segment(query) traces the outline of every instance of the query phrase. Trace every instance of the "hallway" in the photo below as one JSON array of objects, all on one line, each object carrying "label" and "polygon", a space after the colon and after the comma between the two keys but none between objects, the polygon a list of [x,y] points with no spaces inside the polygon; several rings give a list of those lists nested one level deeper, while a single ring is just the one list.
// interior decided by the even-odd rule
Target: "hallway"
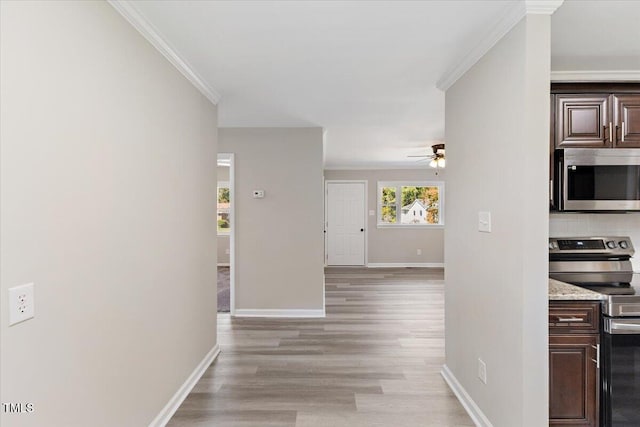
[{"label": "hallway", "polygon": [[439,374],[444,361],[444,286],[442,269],[397,268],[393,269],[326,268],[326,318],[297,320],[251,319],[231,319],[228,314],[220,314],[218,337],[222,353],[206,372],[171,420],[168,426],[289,426],[294,427],[345,426],[470,426],[474,425]]}]

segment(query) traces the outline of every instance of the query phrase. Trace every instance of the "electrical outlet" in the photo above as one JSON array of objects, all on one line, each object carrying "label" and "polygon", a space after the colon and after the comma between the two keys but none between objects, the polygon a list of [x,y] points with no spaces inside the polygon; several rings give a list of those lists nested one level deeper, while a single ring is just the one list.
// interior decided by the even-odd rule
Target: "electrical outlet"
[{"label": "electrical outlet", "polygon": [[34,317],[34,284],[32,283],[14,287],[9,289],[9,324],[10,326]]},{"label": "electrical outlet", "polygon": [[417,249],[417,255],[422,255],[422,249]]},{"label": "electrical outlet", "polygon": [[230,253],[230,249],[228,248],[225,249],[225,254],[229,255]]},{"label": "electrical outlet", "polygon": [[486,365],[484,361],[482,359],[478,358],[478,377],[485,385],[487,382],[487,378]]}]

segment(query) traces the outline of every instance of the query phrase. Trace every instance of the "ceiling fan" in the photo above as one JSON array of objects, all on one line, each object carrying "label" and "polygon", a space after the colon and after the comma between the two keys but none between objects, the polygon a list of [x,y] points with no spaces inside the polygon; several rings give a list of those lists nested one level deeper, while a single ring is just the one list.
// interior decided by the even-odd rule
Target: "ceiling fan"
[{"label": "ceiling fan", "polygon": [[428,165],[434,168],[444,168],[446,164],[445,155],[445,143],[438,143],[440,144],[435,144],[431,146],[432,150],[433,150],[433,154],[423,155],[411,155],[407,157],[411,157],[424,158],[424,160],[431,160]]}]

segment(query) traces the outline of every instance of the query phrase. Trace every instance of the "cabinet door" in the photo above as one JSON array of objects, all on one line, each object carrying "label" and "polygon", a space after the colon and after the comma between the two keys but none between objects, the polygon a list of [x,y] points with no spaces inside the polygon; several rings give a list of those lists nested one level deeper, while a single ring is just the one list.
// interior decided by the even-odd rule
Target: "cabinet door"
[{"label": "cabinet door", "polygon": [[584,147],[593,148],[612,147],[611,139],[612,133],[609,112],[609,95],[604,94],[588,95],[571,95],[557,94],[556,98],[555,143],[556,148]]},{"label": "cabinet door", "polygon": [[614,111],[617,137],[614,142],[614,147],[625,148],[640,148],[640,94],[613,95]]},{"label": "cabinet door", "polygon": [[597,335],[550,335],[549,340],[549,363],[550,385],[549,394],[550,426],[565,426],[569,425],[599,427],[599,371],[597,364],[599,339]]}]

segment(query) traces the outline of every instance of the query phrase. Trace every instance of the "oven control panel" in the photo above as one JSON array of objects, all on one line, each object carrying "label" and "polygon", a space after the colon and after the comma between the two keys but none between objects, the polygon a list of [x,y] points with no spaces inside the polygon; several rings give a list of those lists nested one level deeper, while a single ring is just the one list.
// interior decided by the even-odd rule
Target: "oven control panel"
[{"label": "oven control panel", "polygon": [[549,238],[549,254],[601,254],[609,256],[624,256],[629,257],[633,255],[634,249],[629,237],[625,236],[611,236],[607,237],[561,237]]}]

